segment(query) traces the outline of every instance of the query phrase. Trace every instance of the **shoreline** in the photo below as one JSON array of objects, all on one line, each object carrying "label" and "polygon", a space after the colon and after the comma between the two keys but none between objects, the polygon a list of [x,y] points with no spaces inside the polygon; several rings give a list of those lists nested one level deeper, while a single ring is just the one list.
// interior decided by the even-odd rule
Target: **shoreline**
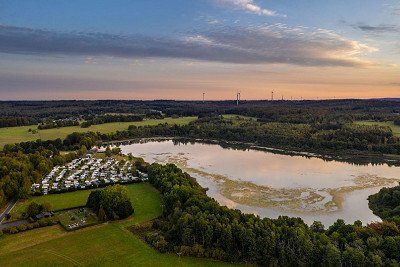
[{"label": "shoreline", "polygon": [[138,143],[142,143],[154,141],[166,141],[170,140],[185,143],[196,142],[206,144],[216,144],[222,147],[241,150],[245,150],[249,149],[269,152],[277,154],[293,156],[311,157],[318,158],[328,161],[337,161],[360,165],[379,164],[386,164],[389,166],[400,166],[400,155],[390,154],[367,153],[360,151],[340,151],[334,152],[330,151],[322,153],[317,151],[301,151],[294,148],[286,147],[288,148],[283,147],[261,146],[255,143],[232,141],[226,141],[214,139],[189,138],[185,137],[164,137],[160,136],[158,137],[132,138],[132,139],[121,140],[102,142],[100,146],[103,146],[108,144],[112,145],[116,145]]}]

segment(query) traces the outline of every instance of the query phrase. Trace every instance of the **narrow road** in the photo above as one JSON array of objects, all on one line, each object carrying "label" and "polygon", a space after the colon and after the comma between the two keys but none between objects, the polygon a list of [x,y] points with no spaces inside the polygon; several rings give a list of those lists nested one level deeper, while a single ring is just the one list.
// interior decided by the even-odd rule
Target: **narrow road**
[{"label": "narrow road", "polygon": [[5,219],[6,214],[10,213],[12,209],[13,209],[17,202],[17,200],[15,199],[13,200],[11,200],[8,204],[6,208],[3,212],[3,213],[0,214],[0,225]]},{"label": "narrow road", "polygon": [[16,227],[23,224],[27,224],[29,223],[28,220],[17,220],[19,221],[6,222],[0,223],[0,230],[2,230],[6,228],[12,227]]}]

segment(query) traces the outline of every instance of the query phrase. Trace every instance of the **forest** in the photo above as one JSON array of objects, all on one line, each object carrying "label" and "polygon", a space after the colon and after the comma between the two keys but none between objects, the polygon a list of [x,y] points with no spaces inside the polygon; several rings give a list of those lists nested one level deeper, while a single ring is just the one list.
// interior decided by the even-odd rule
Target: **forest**
[{"label": "forest", "polygon": [[[277,219],[261,218],[223,207],[205,194],[205,190],[192,178],[174,165],[163,166],[158,164],[147,165],[142,162],[142,166],[137,166],[148,170],[150,183],[162,193],[164,201],[163,216],[153,222],[145,237],[149,243],[161,252],[171,252],[198,257],[204,257],[233,262],[243,262],[264,265],[305,266],[317,266],[324,265],[341,266],[397,265],[400,261],[400,233],[398,221],[391,218],[397,214],[387,213],[387,210],[397,210],[394,204],[398,193],[388,190],[370,198],[370,204],[375,213],[388,219],[381,223],[373,223],[363,226],[359,220],[350,225],[340,219],[326,230],[320,222],[314,222],[310,227],[299,218],[281,217]],[[208,114],[199,115],[200,119],[183,126],[164,124],[153,126],[130,126],[128,130],[107,134],[90,132],[86,133],[73,133],[63,140],[36,141],[6,145],[0,155],[0,202],[13,198],[28,198],[30,186],[51,170],[54,165],[59,165],[72,160],[88,149],[105,142],[147,137],[179,137],[226,141],[247,142],[262,146],[272,146],[309,151],[328,151],[346,153],[382,153],[400,154],[400,141],[388,127],[350,124],[346,119],[326,119],[330,116],[321,116],[322,120],[311,119],[306,116],[293,117],[289,120],[282,107],[280,119],[268,120],[268,115],[257,119],[227,119],[220,115]],[[120,210],[114,210],[113,206],[92,206],[100,201],[101,193],[94,193],[87,203],[106,219],[113,219],[126,216],[132,210],[127,206]],[[109,199],[115,193],[105,194],[105,198]],[[246,116],[255,115],[243,111]]]},{"label": "forest", "polygon": [[107,123],[112,122],[130,122],[143,121],[144,117],[145,116],[139,115],[132,115],[134,114],[124,115],[119,114],[117,115],[111,115],[91,116],[85,116],[85,120],[81,125],[82,128],[87,128],[91,126],[91,125],[95,125]]},{"label": "forest", "polygon": [[233,114],[251,116],[265,122],[310,123],[341,122],[340,123],[358,120],[392,121],[400,117],[400,101],[395,99],[381,100],[365,100],[349,99],[344,100],[296,101],[269,101],[265,100],[249,101],[241,101],[238,106],[235,101],[179,101],[165,100],[143,101],[106,100],[90,101],[77,100],[63,101],[0,101],[0,127],[7,127],[38,124],[47,119],[55,120],[81,116],[92,117],[108,114],[141,114],[158,116],[160,112],[168,116],[201,116],[214,114]]},{"label": "forest", "polygon": [[388,154],[400,154],[400,139],[394,135],[389,127],[348,124],[330,123],[300,124],[271,122],[267,123],[251,120],[234,121],[225,119],[220,116],[213,116],[202,118],[183,126],[163,124],[152,126],[130,126],[128,130],[107,134],[88,132],[90,133],[73,133],[64,140],[36,141],[4,146],[4,151],[20,151],[29,152],[41,147],[60,150],[69,150],[78,149],[83,145],[89,148],[93,145],[103,142],[148,137],[179,137],[214,140],[244,142],[262,146],[266,146],[291,149],[305,151],[327,153],[359,153],[357,152]]},{"label": "forest", "polygon": [[264,266],[372,266],[378,265],[397,266],[400,261],[400,232],[398,226],[393,222],[372,223],[364,227],[360,221],[345,225],[344,220],[338,220],[326,230],[320,222],[314,222],[311,226],[307,226],[300,218],[279,217],[278,219],[261,218],[254,215],[244,214],[238,210],[234,210],[220,206],[217,202],[206,195],[204,189],[200,187],[194,179],[173,164],[161,165],[155,163],[149,166],[149,181],[163,194],[165,203],[162,217],[153,222],[152,226],[146,235],[146,240],[157,249],[162,252],[171,252],[198,257],[205,257],[232,262],[241,262],[257,264]]},{"label": "forest", "polygon": [[58,151],[53,151],[46,149],[40,149],[30,153],[24,153],[21,151],[17,152],[3,153],[0,154],[0,206],[4,204],[6,200],[13,199],[27,198],[30,197],[31,189],[32,184],[41,180],[44,175],[48,174],[55,165],[61,165],[74,159],[80,155],[78,153],[73,152],[61,155]]},{"label": "forest", "polygon": [[368,201],[369,199],[369,206],[372,211],[377,215],[383,219],[396,222],[398,224],[400,224],[400,185],[390,188],[383,188],[377,193],[373,195],[369,196]]}]

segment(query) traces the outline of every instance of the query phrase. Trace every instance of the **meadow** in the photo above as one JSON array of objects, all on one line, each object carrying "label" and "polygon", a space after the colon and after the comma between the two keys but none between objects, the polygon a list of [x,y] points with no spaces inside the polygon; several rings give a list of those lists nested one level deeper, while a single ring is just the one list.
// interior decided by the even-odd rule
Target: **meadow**
[{"label": "meadow", "polygon": [[[107,223],[70,232],[66,231],[58,225],[32,230],[17,234],[0,237],[0,266],[25,266],[29,265],[52,266],[56,265],[65,266],[87,265],[106,266],[112,265],[123,266],[129,265],[134,266],[226,266],[229,264],[201,259],[182,257],[173,254],[161,254],[149,246],[134,234],[127,230],[129,226],[142,223],[158,217],[162,213],[161,197],[158,191],[148,184],[133,184],[127,186],[135,212],[133,216],[125,220]],[[64,206],[80,204],[84,204],[83,199],[79,203],[76,193],[84,192],[88,195],[89,191],[79,191],[71,193],[56,195],[52,199],[44,196],[32,198],[38,202],[54,200],[59,203],[51,203],[60,207],[61,198],[66,204]]]},{"label": "meadow", "polygon": [[[91,131],[95,132],[108,133],[125,130],[131,125],[141,126],[150,125],[156,125],[163,123],[182,125],[187,124],[197,118],[195,117],[182,117],[178,118],[152,119],[137,122],[121,122],[109,123],[97,125],[93,125],[87,128],[82,128],[79,126],[64,127],[44,130],[38,130],[36,125],[13,127],[0,128],[0,150],[6,144],[12,144],[21,142],[32,141],[39,139],[46,140],[51,140],[59,138],[64,139],[68,135],[74,132],[87,132]],[[35,133],[30,132],[29,129],[34,130]]]},{"label": "meadow", "polygon": [[40,204],[46,203],[50,203],[54,211],[76,207],[85,205],[91,190],[82,190],[60,194],[52,194],[40,196],[32,197],[26,200],[19,200],[14,208],[11,213],[12,219],[19,219],[21,215],[26,209],[29,204],[33,201]]},{"label": "meadow", "polygon": [[363,125],[371,125],[386,126],[390,127],[392,130],[394,135],[400,137],[400,126],[396,125],[395,125],[393,121],[386,121],[382,122],[372,121],[357,121],[356,124]]}]

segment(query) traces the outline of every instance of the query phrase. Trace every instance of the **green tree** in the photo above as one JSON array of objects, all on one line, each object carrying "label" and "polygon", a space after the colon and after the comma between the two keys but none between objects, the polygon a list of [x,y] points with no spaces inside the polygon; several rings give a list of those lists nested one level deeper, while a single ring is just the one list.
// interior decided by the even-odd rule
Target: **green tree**
[{"label": "green tree", "polygon": [[89,196],[87,202],[87,207],[93,209],[98,215],[101,207],[104,211],[106,219],[111,220],[121,219],[129,217],[134,211],[130,200],[127,193],[127,189],[123,186],[119,185],[115,185],[113,186],[109,186],[103,189],[99,190],[92,191]]},{"label": "green tree", "polygon": [[112,156],[112,152],[110,147],[108,146],[107,146],[105,151],[105,155],[108,157],[111,157]]},{"label": "green tree", "polygon": [[43,206],[35,202],[31,202],[26,209],[26,213],[28,217],[32,217],[32,218],[39,214],[43,211]]},{"label": "green tree", "polygon": [[86,155],[88,150],[87,150],[86,146],[82,145],[78,151],[78,156],[82,156]]}]

